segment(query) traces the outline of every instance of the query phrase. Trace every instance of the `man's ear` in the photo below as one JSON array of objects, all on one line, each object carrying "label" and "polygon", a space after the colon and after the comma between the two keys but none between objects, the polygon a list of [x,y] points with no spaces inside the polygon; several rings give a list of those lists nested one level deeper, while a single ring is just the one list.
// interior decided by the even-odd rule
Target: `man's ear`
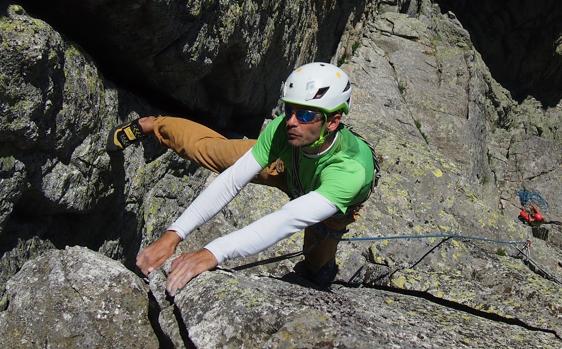
[{"label": "man's ear", "polygon": [[336,113],[329,117],[327,123],[326,127],[327,131],[332,132],[336,131],[338,128],[340,124],[342,115],[341,113]]}]

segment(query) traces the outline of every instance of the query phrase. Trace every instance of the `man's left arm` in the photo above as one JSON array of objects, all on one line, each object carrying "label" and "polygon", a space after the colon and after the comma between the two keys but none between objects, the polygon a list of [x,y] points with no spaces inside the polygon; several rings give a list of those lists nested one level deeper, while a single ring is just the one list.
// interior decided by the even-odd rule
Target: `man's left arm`
[{"label": "man's left arm", "polygon": [[315,192],[311,192],[307,194],[289,202],[280,209],[256,221],[241,229],[224,236],[216,239],[205,246],[205,248],[212,252],[215,256],[219,264],[228,259],[248,256],[261,252],[279,241],[307,227],[322,221],[332,216],[338,212],[337,207],[322,195]]}]

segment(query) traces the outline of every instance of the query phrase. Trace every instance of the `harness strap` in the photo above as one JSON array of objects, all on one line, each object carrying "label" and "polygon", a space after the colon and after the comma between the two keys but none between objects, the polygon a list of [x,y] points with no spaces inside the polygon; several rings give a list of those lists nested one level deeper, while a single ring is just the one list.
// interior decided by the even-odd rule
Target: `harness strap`
[{"label": "harness strap", "polygon": [[373,145],[362,136],[353,129],[351,125],[344,124],[347,129],[355,136],[365,143],[371,151],[373,161],[374,169],[374,175],[372,184],[370,192],[366,200],[367,200],[374,190],[374,188],[378,186],[379,179],[381,178],[381,171],[378,158],[375,150]]}]

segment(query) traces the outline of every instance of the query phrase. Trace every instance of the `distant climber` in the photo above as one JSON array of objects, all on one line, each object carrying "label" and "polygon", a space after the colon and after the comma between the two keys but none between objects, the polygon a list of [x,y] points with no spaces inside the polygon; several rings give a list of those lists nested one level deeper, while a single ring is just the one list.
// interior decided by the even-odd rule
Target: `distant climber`
[{"label": "distant climber", "polygon": [[518,217],[520,221],[531,226],[536,226],[545,223],[544,217],[536,205],[530,205],[529,209],[525,208],[525,207],[521,209]]},{"label": "distant climber", "polygon": [[518,218],[520,221],[532,227],[537,227],[543,224],[551,224],[562,225],[562,222],[551,220],[546,221],[541,210],[546,211],[548,208],[548,203],[538,191],[528,191],[523,189],[517,192],[522,208],[519,213]]},{"label": "distant climber", "polygon": [[211,269],[228,259],[255,254],[304,228],[304,275],[319,286],[325,286],[333,280],[337,271],[335,256],[339,238],[346,230],[347,225],[356,219],[363,202],[368,198],[376,181],[376,162],[371,146],[341,123],[342,115],[349,113],[352,88],[347,74],[336,66],[326,63],[309,63],[293,71],[285,82],[281,99],[284,103],[284,114],[270,122],[257,140],[228,139],[204,126],[182,118],[148,116],[117,126],[108,136],[108,152],[121,150],[149,134],[154,134],[160,143],[172,149],[182,156],[220,174],[164,233],[161,237],[138,254],[137,265],[146,276],[162,265],[174,252],[180,241],[196,228],[210,219],[232,200],[245,185],[251,181],[279,188],[289,195],[291,201],[280,209],[236,231],[215,240],[196,252],[183,254],[174,260],[167,281],[167,290],[172,295],[198,274]]}]

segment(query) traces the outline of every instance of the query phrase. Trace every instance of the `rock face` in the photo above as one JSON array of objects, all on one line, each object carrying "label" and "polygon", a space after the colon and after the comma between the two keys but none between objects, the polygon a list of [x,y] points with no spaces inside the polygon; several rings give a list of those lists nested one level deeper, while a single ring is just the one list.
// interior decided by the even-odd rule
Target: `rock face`
[{"label": "rock face", "polygon": [[141,280],[119,263],[85,248],[74,247],[63,250],[51,250],[35,260],[29,262],[8,282],[7,291],[10,300],[7,310],[0,313],[0,342],[3,348],[19,348],[42,347],[56,348],[83,347],[148,348],[158,348],[158,341],[148,320],[148,289]]},{"label": "rock face", "polygon": [[[556,195],[560,181],[546,179],[561,176],[559,153],[560,147],[560,131],[558,127],[545,127],[549,132],[538,139],[534,134],[524,134],[520,111],[529,101],[517,107],[509,98],[509,94],[494,82],[480,57],[468,40],[469,36],[456,19],[435,12],[435,8],[426,2],[417,18],[395,13],[382,14],[366,27],[361,43],[348,64],[356,83],[355,96],[356,107],[349,123],[367,134],[368,139],[377,145],[385,160],[387,172],[374,199],[369,202],[364,218],[354,229],[361,235],[399,235],[406,231],[419,233],[452,232],[503,240],[508,239],[525,240],[530,232],[515,221],[518,203],[514,192],[521,187],[540,189],[553,207],[561,204]],[[479,243],[472,241],[448,241],[432,250],[441,241],[428,239],[420,241],[378,242],[370,246],[367,284],[380,284],[429,293],[435,296],[508,317],[524,319],[538,327],[545,326],[560,332],[562,325],[559,318],[560,283],[537,278],[541,284],[534,284],[535,275],[514,256],[522,257],[519,250],[503,245]],[[553,238],[546,245],[538,240],[531,254],[559,280],[562,271],[557,264],[560,258],[560,247]],[[539,142],[544,153],[536,157],[524,156],[527,162],[518,161],[511,146],[505,138],[507,134],[527,144]],[[552,298],[526,314],[527,299],[533,294],[549,294]],[[546,112],[553,117],[543,119],[546,124],[562,121],[560,106]],[[533,168],[542,170],[534,176],[528,174]],[[547,182],[550,189],[536,185]],[[531,117],[537,124],[542,119]],[[501,126],[508,119],[511,125]],[[553,154],[545,149],[556,149]],[[485,310],[493,304],[494,310]],[[527,280],[523,284],[515,280]]]},{"label": "rock face", "polygon": [[485,59],[495,78],[512,92],[516,99],[523,100],[530,94],[548,106],[555,106],[562,97],[562,23],[562,9],[556,0],[543,1],[539,6],[529,1],[511,1],[505,4],[486,1],[459,1],[437,0],[444,11],[451,11],[457,14],[459,19],[470,32],[473,42]]},{"label": "rock face", "polygon": [[267,277],[245,277],[219,271],[202,275],[189,284],[175,299],[175,305],[180,309],[182,322],[195,346],[202,348],[239,348],[247,345],[266,348],[293,347],[301,348],[306,347],[371,348],[381,346],[391,346],[424,348],[437,347],[469,347],[474,348],[497,347],[553,347],[558,343],[553,334],[529,331],[521,327],[495,321],[412,297],[365,288],[354,289],[344,288],[335,288],[330,292],[318,291],[308,286],[301,286],[289,278],[281,280]]},{"label": "rock face", "polygon": [[[336,2],[222,2],[133,1],[123,5],[100,1],[28,3],[32,16],[21,6],[2,2],[0,9],[0,276],[1,296],[0,329],[12,340],[17,330],[14,312],[23,290],[36,281],[22,277],[28,266],[6,283],[25,263],[48,249],[78,244],[100,252],[131,266],[138,250],[159,235],[215,176],[160,148],[152,138],[111,158],[104,150],[106,133],[119,122],[146,114],[164,114],[177,107],[160,103],[158,109],[148,103],[174,100],[215,126],[250,133],[274,107],[281,81],[294,65],[311,60],[330,60],[349,72],[353,82],[353,109],[345,121],[375,146],[382,160],[383,179],[346,237],[417,236],[421,239],[340,242],[337,258],[339,273],[331,292],[321,292],[292,274],[302,243],[302,232],[253,257],[224,264],[228,271],[205,273],[170,300],[163,291],[164,273],[151,276],[152,324],[162,347],[235,347],[256,345],[266,347],[366,347],[395,345],[409,347],[559,347],[562,334],[562,229],[556,225],[529,228],[516,220],[520,205],[516,193],[520,189],[540,191],[548,204],[547,219],[562,220],[562,103],[517,96],[517,102],[488,69],[488,52],[480,52],[471,40],[479,28],[465,22],[474,7],[452,7],[453,2],[414,1]],[[286,196],[274,189],[251,184],[210,222],[194,231],[178,252],[199,248],[210,240],[252,222],[286,202]],[[123,267],[81,248],[47,254],[35,262],[38,280],[48,280],[56,265],[76,266],[69,262],[41,262],[78,256],[85,266],[101,264],[123,271]],[[557,63],[534,60],[534,69],[516,71],[518,79],[538,71],[551,72],[545,88],[557,87]],[[66,274],[78,291],[92,280]],[[74,319],[79,316],[73,306],[56,304]],[[130,274],[131,291],[136,295],[142,282]],[[52,337],[38,329],[32,332],[38,343]],[[61,8],[71,8],[76,17],[60,20]],[[89,314],[97,314],[104,304],[90,303]],[[72,341],[73,332],[64,332],[59,342]],[[106,290],[109,281],[103,278],[95,289]],[[103,332],[95,320],[82,322]],[[118,314],[109,313],[106,322],[118,321]],[[462,238],[457,235],[485,238],[495,242]],[[99,72],[103,70],[120,84],[116,85]],[[66,35],[62,35],[39,17],[46,19]],[[423,238],[424,234],[441,234],[441,238]]]},{"label": "rock face", "polygon": [[313,59],[329,60],[346,26],[357,24],[365,6],[365,1],[344,1],[324,0],[319,2],[301,1],[282,2],[274,1],[145,1],[137,0],[124,3],[105,1],[62,1],[45,4],[30,1],[30,6],[42,12],[86,42],[92,50],[101,53],[101,60],[129,79],[140,76],[135,82],[158,93],[172,98],[220,127],[247,131],[255,136],[259,130],[263,118],[277,101],[281,82],[296,65],[300,65]]},{"label": "rock face", "polygon": [[[92,59],[81,51],[76,44],[66,41],[45,22],[29,16],[20,5],[2,6],[0,40],[2,47],[0,51],[0,239],[1,243],[0,294],[7,278],[15,273],[25,261],[46,248],[57,247],[62,248],[67,244],[80,244],[104,251],[112,257],[132,261],[143,239],[150,239],[154,231],[160,232],[169,221],[163,213],[169,211],[173,217],[181,211],[180,202],[186,203],[198,190],[207,175],[183,162],[180,166],[171,165],[180,158],[155,147],[154,140],[147,139],[146,147],[127,150],[126,155],[109,156],[104,150],[107,132],[116,124],[143,114],[157,113],[155,109],[128,92],[117,88],[100,74]],[[173,205],[167,205],[160,211],[160,205],[175,198],[180,199]]]}]

